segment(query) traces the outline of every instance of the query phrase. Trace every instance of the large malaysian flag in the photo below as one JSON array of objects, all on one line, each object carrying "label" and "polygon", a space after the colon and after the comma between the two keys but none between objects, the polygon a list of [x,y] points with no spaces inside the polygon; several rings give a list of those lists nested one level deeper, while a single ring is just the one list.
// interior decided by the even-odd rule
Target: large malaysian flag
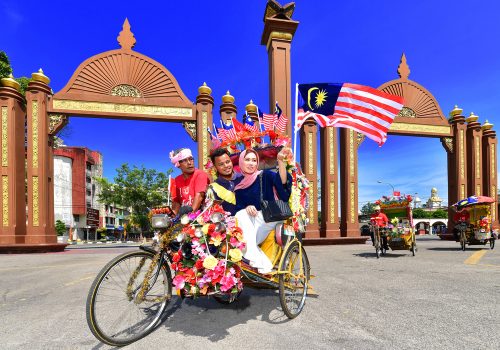
[{"label": "large malaysian flag", "polygon": [[350,128],[365,135],[380,145],[384,144],[387,138],[387,133],[395,117],[403,107],[403,97],[391,95],[376,89],[362,85],[345,83],[337,84],[322,83],[320,84],[298,84],[298,108],[295,128],[296,132],[308,118],[314,118],[321,127],[330,126]]}]

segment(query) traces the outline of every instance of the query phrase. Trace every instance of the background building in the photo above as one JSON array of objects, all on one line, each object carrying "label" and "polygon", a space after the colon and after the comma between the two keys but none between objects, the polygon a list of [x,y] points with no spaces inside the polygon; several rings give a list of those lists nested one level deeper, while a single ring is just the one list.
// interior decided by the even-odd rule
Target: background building
[{"label": "background building", "polygon": [[[55,220],[60,220],[64,222],[68,229],[69,238],[73,240],[80,239],[91,239],[95,238],[96,231],[99,226],[104,226],[104,221],[105,207],[98,202],[97,197],[100,192],[100,188],[94,177],[102,177],[103,171],[102,160],[102,156],[100,152],[90,150],[84,147],[74,147],[62,146],[54,150],[54,206]],[[97,214],[99,218],[97,221]]]}]

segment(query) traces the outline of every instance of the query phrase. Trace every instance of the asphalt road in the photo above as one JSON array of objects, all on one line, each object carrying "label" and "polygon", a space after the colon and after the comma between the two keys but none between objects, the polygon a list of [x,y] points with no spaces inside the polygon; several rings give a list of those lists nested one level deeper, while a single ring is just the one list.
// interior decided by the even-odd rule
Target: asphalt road
[{"label": "asphalt road", "polygon": [[[477,246],[469,247],[466,252],[458,251],[459,243],[442,241],[433,237],[419,238],[417,256],[413,257],[409,251],[389,252],[388,256],[376,259],[372,245],[306,247],[315,277],[311,282],[319,296],[308,298],[304,311],[294,321],[283,317],[276,292],[246,289],[235,304],[223,306],[211,299],[181,300],[175,297],[170,305],[169,318],[147,337],[125,348],[128,349],[425,349],[500,349],[500,246],[493,250]],[[89,288],[96,274],[105,263],[118,254],[136,248],[130,247],[74,249],[61,253],[29,255],[0,255],[0,349],[110,349],[94,338],[87,327],[85,315],[85,302]]]}]

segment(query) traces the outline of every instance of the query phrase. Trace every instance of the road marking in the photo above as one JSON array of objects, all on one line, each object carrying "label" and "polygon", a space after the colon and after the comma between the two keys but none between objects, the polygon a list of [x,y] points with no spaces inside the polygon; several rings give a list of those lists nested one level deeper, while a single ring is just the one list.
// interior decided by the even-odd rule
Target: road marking
[{"label": "road marking", "polygon": [[93,278],[93,276],[87,276],[89,277],[85,277],[74,281],[69,282],[64,284],[64,286],[69,286],[74,285],[86,280]]},{"label": "road marking", "polygon": [[487,250],[480,250],[471,255],[468,259],[465,260],[464,264],[471,265],[476,265],[482,257],[486,254]]}]

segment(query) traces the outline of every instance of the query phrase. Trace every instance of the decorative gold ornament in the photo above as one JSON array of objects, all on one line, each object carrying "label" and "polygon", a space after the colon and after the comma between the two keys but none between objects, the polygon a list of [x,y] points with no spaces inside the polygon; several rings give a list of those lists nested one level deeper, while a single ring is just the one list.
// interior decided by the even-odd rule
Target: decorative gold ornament
[{"label": "decorative gold ornament", "polygon": [[350,222],[353,223],[355,222],[355,184],[354,182],[350,182]]},{"label": "decorative gold ornament", "polygon": [[[208,157],[209,152],[208,149],[209,149],[208,144],[208,134],[207,132],[202,132],[202,164],[206,164]],[[201,131],[206,131],[208,128],[208,114],[205,110],[202,113],[202,126]]]},{"label": "decorative gold ornament", "polygon": [[399,112],[397,116],[399,117],[403,117],[416,118],[417,116],[417,115],[414,110],[408,107],[403,107]]},{"label": "decorative gold ornament", "polygon": [[310,224],[314,224],[316,220],[314,213],[314,208],[315,208],[317,204],[316,205],[314,194],[314,190],[315,182],[313,181],[310,182],[309,193],[309,197],[311,201],[309,207],[309,222]]},{"label": "decorative gold ornament", "polygon": [[460,145],[459,154],[459,161],[460,175],[461,179],[465,179],[465,151],[464,130],[460,130],[459,135],[459,147]]},{"label": "decorative gold ornament", "polygon": [[12,74],[11,74],[6,78],[2,78],[1,81],[1,85],[5,87],[8,87],[13,88],[18,91],[20,91],[20,85],[14,78]]},{"label": "decorative gold ornament", "polygon": [[234,104],[235,98],[231,95],[229,89],[224,96],[222,98],[223,103],[225,103]]},{"label": "decorative gold ornament", "polygon": [[53,109],[62,110],[69,112],[69,115],[71,111],[78,112],[100,112],[122,114],[144,115],[165,116],[185,117],[187,118],[192,117],[193,112],[192,108],[156,106],[152,105],[138,105],[117,103],[99,102],[93,102],[70,100],[63,100],[53,99]]},{"label": "decorative gold ornament", "polygon": [[443,141],[443,145],[448,153],[453,153],[453,143],[454,145],[453,138],[451,137],[444,137],[440,139]]},{"label": "decorative gold ornament", "polygon": [[477,179],[481,178],[480,177],[480,148],[481,148],[480,144],[480,140],[479,136],[476,136],[475,139],[475,151],[476,165],[475,174]]},{"label": "decorative gold ornament", "polygon": [[354,139],[353,130],[350,129],[348,130],[349,134],[349,168],[350,172],[349,176],[354,176]]},{"label": "decorative gold ornament", "polygon": [[463,184],[461,184],[460,189],[460,198],[463,198],[461,199],[465,198],[465,185]]},{"label": "decorative gold ornament", "polygon": [[196,122],[192,121],[187,121],[189,122],[183,122],[182,124],[184,128],[188,133],[192,140],[196,142],[197,141],[197,137]]},{"label": "decorative gold ornament", "polygon": [[469,117],[466,118],[466,122],[468,123],[475,122],[478,120],[479,116],[475,115],[474,112],[471,112],[469,116]]},{"label": "decorative gold ornament", "polygon": [[38,176],[33,176],[32,179],[32,210],[32,222],[35,227],[39,226],[39,180]]},{"label": "decorative gold ornament", "polygon": [[335,223],[335,208],[336,210],[335,201],[335,182],[331,182],[330,185],[330,223]]},{"label": "decorative gold ornament", "polygon": [[452,118],[456,116],[462,115],[463,109],[459,108],[456,104],[451,112],[450,110],[449,116]]},{"label": "decorative gold ornament", "polygon": [[47,85],[50,83],[50,79],[44,74],[42,68],[40,68],[38,72],[32,73],[32,80],[43,83]]},{"label": "decorative gold ornament", "polygon": [[253,100],[250,100],[249,104],[246,105],[245,109],[248,114],[253,113],[257,114],[257,107],[253,102]]},{"label": "decorative gold ornament", "polygon": [[2,139],[1,143],[2,151],[2,166],[7,168],[8,164],[8,112],[7,107],[2,107],[1,110],[1,120],[2,126],[1,135]]},{"label": "decorative gold ornament", "polygon": [[62,114],[49,114],[49,134],[54,134],[55,131],[60,124],[64,123],[67,119],[66,115]]},{"label": "decorative gold ornament", "polygon": [[3,226],[8,226],[9,224],[9,180],[8,176],[3,175],[2,178],[2,215]]},{"label": "decorative gold ornament", "polygon": [[309,175],[313,175],[314,171],[314,152],[313,145],[314,147],[313,138],[313,134],[312,132],[308,132],[307,134],[308,138],[307,142],[308,154],[308,173]]},{"label": "decorative gold ornament", "polygon": [[133,97],[137,98],[141,97],[141,94],[139,90],[135,87],[131,85],[125,84],[121,84],[116,86],[111,90],[111,95],[113,96],[128,97]]},{"label": "decorative gold ornament", "polygon": [[332,127],[327,128],[328,132],[328,136],[329,152],[329,174],[334,176],[336,168],[335,159],[335,152],[336,150],[334,146],[337,144],[334,142],[334,138],[336,130]]},{"label": "decorative gold ornament", "polygon": [[39,139],[38,130],[38,121],[39,123],[38,116],[38,101],[32,101],[31,127],[32,129],[32,164],[33,168],[38,168],[38,143]]},{"label": "decorative gold ornament", "polygon": [[207,86],[206,82],[204,82],[203,85],[198,88],[198,91],[199,95],[211,95],[212,90],[211,89],[211,88]]},{"label": "decorative gold ornament", "polygon": [[428,133],[441,134],[444,136],[451,134],[451,130],[450,126],[443,126],[427,125],[415,124],[405,123],[393,122],[390,127],[389,132],[395,132],[399,131],[419,133]]},{"label": "decorative gold ornament", "polygon": [[492,129],[492,128],[494,125],[488,122],[488,121],[487,119],[483,125],[482,125],[481,129],[484,131]]}]

